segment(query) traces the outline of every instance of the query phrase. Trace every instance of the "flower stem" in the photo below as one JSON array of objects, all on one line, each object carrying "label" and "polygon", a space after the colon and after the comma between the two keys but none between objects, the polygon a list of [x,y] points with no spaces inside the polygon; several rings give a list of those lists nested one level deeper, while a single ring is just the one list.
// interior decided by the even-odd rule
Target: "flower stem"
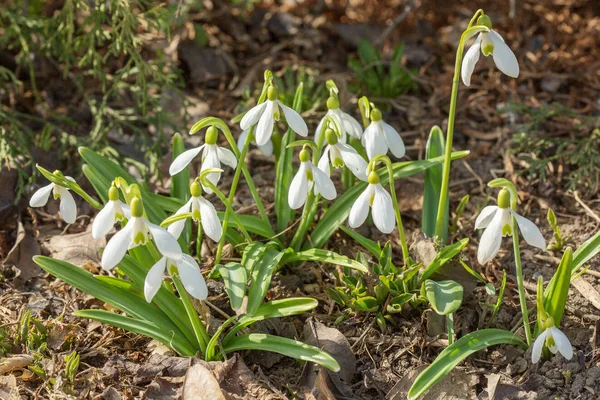
[{"label": "flower stem", "polygon": [[518,230],[518,226],[515,218],[512,216],[512,233],[515,262],[515,270],[521,309],[526,341],[529,346],[532,342],[532,337],[526,300],[522,267],[520,253],[520,248]]},{"label": "flower stem", "polygon": [[253,240],[240,220],[237,214],[233,210],[231,202],[225,196],[216,186],[206,179],[202,183],[206,186],[213,190],[213,191],[217,196],[224,204],[226,206],[226,210],[230,210],[230,216],[232,215],[236,222],[243,235],[248,243],[253,243]]},{"label": "flower stem", "polygon": [[389,179],[389,183],[393,206],[398,227],[399,235],[401,243],[401,247],[403,256],[403,260],[405,268],[408,268],[409,264],[409,254],[407,242],[400,211],[397,199],[395,186],[393,174],[393,170],[391,160],[387,157],[381,157],[381,161],[385,163],[388,171]]},{"label": "flower stem", "polygon": [[451,345],[454,341],[454,320],[453,313],[450,313],[446,315],[446,322],[448,333],[448,345]]},{"label": "flower stem", "polygon": [[172,273],[172,278],[191,323],[202,354],[206,354],[206,349],[207,343],[210,339],[203,324],[200,319],[197,312],[193,306],[187,292],[184,287],[179,277],[176,273]]}]

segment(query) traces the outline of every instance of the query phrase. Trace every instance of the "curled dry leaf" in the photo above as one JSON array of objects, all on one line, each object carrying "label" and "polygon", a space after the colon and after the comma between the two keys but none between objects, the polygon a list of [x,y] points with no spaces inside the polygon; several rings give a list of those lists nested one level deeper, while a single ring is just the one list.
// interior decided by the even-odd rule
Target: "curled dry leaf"
[{"label": "curled dry leaf", "polygon": [[183,400],[224,400],[226,399],[221,390],[219,383],[209,369],[199,363],[191,367],[186,374],[183,386]]},{"label": "curled dry leaf", "polygon": [[62,260],[78,266],[83,266],[90,263],[99,264],[100,262],[99,250],[106,245],[106,238],[96,239],[93,238],[91,232],[91,223],[85,232],[75,234],[57,235],[52,236],[44,245],[50,252],[50,256],[56,259]]},{"label": "curled dry leaf", "polygon": [[3,359],[0,363],[0,375],[2,375],[13,371],[22,369],[34,363],[34,357],[30,355],[22,354],[20,355],[14,355],[10,357]]},{"label": "curled dry leaf", "polygon": [[15,265],[20,272],[18,279],[18,283],[24,283],[29,279],[39,274],[42,270],[32,260],[33,257],[40,254],[40,247],[36,239],[31,234],[26,231],[23,224],[19,220],[18,224],[16,241],[14,245],[7,255],[6,263],[9,264]]}]

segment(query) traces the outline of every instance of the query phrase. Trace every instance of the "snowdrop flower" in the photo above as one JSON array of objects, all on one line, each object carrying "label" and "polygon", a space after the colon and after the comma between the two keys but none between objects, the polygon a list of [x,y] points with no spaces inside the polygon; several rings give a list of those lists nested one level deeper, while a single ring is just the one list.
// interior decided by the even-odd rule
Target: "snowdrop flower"
[{"label": "snowdrop flower", "polygon": [[[215,207],[208,201],[202,197],[202,188],[197,182],[193,182],[190,187],[192,198],[174,214],[177,215],[191,211],[192,219],[201,225],[205,233],[214,241],[219,241],[222,234],[222,228]],[[176,238],[179,238],[185,226],[185,218],[170,224],[167,231]]]},{"label": "snowdrop flower", "polygon": [[337,192],[333,183],[327,174],[315,166],[310,160],[310,155],[308,149],[303,149],[300,153],[299,157],[301,162],[299,168],[290,185],[288,197],[288,204],[293,209],[297,209],[301,207],[305,204],[309,191],[314,187],[314,195],[321,194],[325,199],[332,200],[337,196]]},{"label": "snowdrop flower", "polygon": [[[220,169],[222,163],[234,169],[237,167],[237,159],[231,150],[221,147],[216,144],[218,136],[218,129],[214,126],[210,126],[207,130],[205,137],[205,144],[193,149],[188,150],[179,155],[173,162],[168,170],[171,176],[180,172],[188,166],[193,159],[203,150],[201,171],[210,168],[215,168]],[[208,174],[207,179],[216,186],[221,176],[221,172],[216,172]],[[208,193],[212,193],[212,189],[204,187],[204,190]]]},{"label": "snowdrop flower", "polygon": [[179,260],[174,260],[167,257],[162,257],[149,271],[146,277],[144,287],[144,295],[147,302],[150,303],[160,288],[162,283],[165,269],[171,274],[171,269],[176,268],[181,280],[182,284],[189,294],[199,300],[206,300],[208,293],[207,285],[204,278],[201,273],[198,265],[192,257],[184,253]]},{"label": "snowdrop flower", "polygon": [[123,221],[126,217],[128,220],[131,216],[131,214],[129,206],[119,200],[119,195],[118,190],[115,186],[111,186],[108,192],[108,196],[109,200],[101,211],[97,215],[92,224],[92,236],[94,239],[98,239],[106,235],[111,229],[117,221]]},{"label": "snowdrop flower", "polygon": [[[50,184],[39,189],[32,195],[29,203],[30,207],[42,207],[47,204],[50,194],[52,191],[54,199],[60,199],[59,211],[62,217],[65,222],[71,224],[75,222],[77,215],[77,207],[74,198],[68,189],[51,182]],[[76,182],[73,178],[69,176],[64,177],[71,181]]]},{"label": "snowdrop flower", "polygon": [[356,119],[349,114],[342,111],[339,107],[339,99],[333,96],[330,96],[327,101],[327,106],[328,110],[325,116],[320,121],[316,129],[315,136],[315,142],[319,143],[320,136],[323,124],[328,116],[336,119],[338,122],[342,130],[342,137],[338,140],[345,144],[347,140],[346,136],[348,135],[353,138],[361,139],[362,133],[363,132],[360,124]]},{"label": "snowdrop flower", "polygon": [[381,232],[387,234],[392,232],[395,226],[395,216],[393,204],[391,196],[381,185],[379,176],[375,171],[371,171],[368,177],[369,184],[366,189],[357,199],[351,208],[348,221],[351,228],[356,228],[362,225],[365,221],[369,213],[371,207],[374,224]]},{"label": "snowdrop flower", "polygon": [[402,158],[405,154],[405,146],[398,132],[388,124],[383,121],[381,113],[379,110],[375,108],[371,110],[371,124],[366,128],[362,137],[362,143],[366,150],[369,160],[373,159],[376,155],[386,155],[389,150],[397,158]]},{"label": "snowdrop flower", "polygon": [[554,326],[554,321],[552,317],[549,317],[545,323],[546,329],[542,332],[539,335],[534,342],[532,350],[532,362],[537,363],[541,357],[544,344],[554,354],[561,353],[565,359],[570,360],[573,356],[573,349],[567,337],[564,333]]},{"label": "snowdrop flower", "polygon": [[279,121],[280,117],[280,106],[282,110],[288,125],[293,131],[302,136],[307,136],[308,132],[308,127],[302,118],[297,112],[281,103],[278,99],[278,94],[275,86],[269,86],[267,93],[267,101],[257,105],[248,111],[241,120],[240,125],[242,130],[247,130],[252,126],[257,125],[254,133],[256,142],[259,147],[267,144],[272,135],[275,121]]},{"label": "snowdrop flower", "polygon": [[353,147],[345,143],[341,143],[338,138],[338,137],[332,129],[327,129],[325,133],[327,142],[328,143],[324,150],[322,155],[318,163],[318,167],[330,177],[330,167],[331,165],[336,168],[347,166],[358,179],[365,181],[367,181],[366,168],[367,170],[367,163],[357,152]]},{"label": "snowdrop flower", "polygon": [[[259,146],[257,146],[266,157],[269,157],[273,155],[274,148],[273,147],[273,143],[271,139],[269,138],[265,145]],[[247,130],[243,130],[240,135],[238,139],[237,144],[238,148],[241,152],[243,148],[249,131]],[[257,145],[255,141],[250,142],[255,145]]]},{"label": "snowdrop flower", "polygon": [[478,250],[478,262],[483,265],[493,259],[498,253],[501,243],[502,237],[507,235],[512,234],[512,216],[516,219],[517,224],[526,242],[544,251],[546,247],[546,243],[539,229],[534,223],[518,214],[509,207],[510,203],[510,194],[508,190],[503,187],[498,196],[498,206],[488,206],[484,208],[478,217],[475,223],[475,229],[485,229],[480,242]]},{"label": "snowdrop flower", "polygon": [[116,233],[107,244],[102,255],[101,265],[104,270],[110,270],[116,266],[123,258],[128,249],[143,245],[153,238],[158,249],[161,254],[173,260],[180,260],[182,256],[182,252],[176,239],[165,229],[157,225],[150,223],[143,215],[144,211],[142,201],[137,197],[132,200],[130,205],[131,217],[123,229]]},{"label": "snowdrop flower", "polygon": [[489,32],[481,32],[478,36],[473,44],[466,53],[462,63],[461,74],[463,82],[468,87],[471,81],[471,76],[478,61],[481,53],[486,57],[491,54],[495,64],[500,71],[509,76],[515,78],[519,77],[519,65],[516,56],[509,47],[505,43],[503,38],[495,31],[491,29],[492,25],[491,20],[486,14],[478,18],[477,24],[486,26],[490,29]]}]

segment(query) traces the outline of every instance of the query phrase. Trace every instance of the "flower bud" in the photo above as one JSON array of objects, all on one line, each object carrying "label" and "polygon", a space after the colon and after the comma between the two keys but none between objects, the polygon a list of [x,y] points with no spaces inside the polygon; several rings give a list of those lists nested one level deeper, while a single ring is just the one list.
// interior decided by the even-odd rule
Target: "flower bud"
[{"label": "flower bud", "polygon": [[109,188],[108,195],[108,199],[111,201],[118,201],[119,199],[119,193],[118,189],[114,186],[112,186]]},{"label": "flower bud", "polygon": [[338,98],[334,96],[330,96],[327,101],[327,108],[331,110],[332,109],[338,109],[340,105],[339,102]]},{"label": "flower bud", "polygon": [[556,217],[554,211],[550,208],[549,207],[547,215],[547,219],[549,223],[552,227],[554,227],[558,224],[557,223]]},{"label": "flower bud", "polygon": [[372,170],[369,174],[368,179],[368,183],[371,184],[379,184],[380,182],[380,178],[376,171]]},{"label": "flower bud", "polygon": [[217,128],[213,125],[211,125],[207,130],[205,136],[205,143],[211,145],[212,145],[216,144],[218,136],[218,132]]},{"label": "flower bud", "polygon": [[332,129],[328,128],[325,132],[325,136],[328,143],[328,144],[333,145],[337,144],[338,142],[338,138],[336,134]]},{"label": "flower bud", "polygon": [[509,208],[510,206],[510,193],[506,188],[502,188],[498,195],[498,207],[504,209]]},{"label": "flower bud", "polygon": [[131,201],[130,206],[132,218],[133,217],[139,218],[143,216],[144,210],[143,204],[141,199],[137,197],[134,197]]},{"label": "flower bud", "polygon": [[371,121],[376,122],[381,120],[382,119],[382,115],[380,111],[378,109],[374,108],[371,111],[370,117]]},{"label": "flower bud", "polygon": [[270,85],[267,91],[267,96],[268,100],[273,101],[277,100],[278,96],[278,94],[277,90],[274,86]]}]

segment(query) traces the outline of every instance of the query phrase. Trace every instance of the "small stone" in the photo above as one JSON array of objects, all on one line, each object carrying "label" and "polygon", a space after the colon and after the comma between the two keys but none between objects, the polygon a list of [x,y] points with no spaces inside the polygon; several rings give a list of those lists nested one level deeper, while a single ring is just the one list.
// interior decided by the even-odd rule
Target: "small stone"
[{"label": "small stone", "polygon": [[507,374],[512,375],[520,375],[524,373],[527,369],[528,367],[528,361],[521,357],[517,358],[515,361],[507,366]]}]

